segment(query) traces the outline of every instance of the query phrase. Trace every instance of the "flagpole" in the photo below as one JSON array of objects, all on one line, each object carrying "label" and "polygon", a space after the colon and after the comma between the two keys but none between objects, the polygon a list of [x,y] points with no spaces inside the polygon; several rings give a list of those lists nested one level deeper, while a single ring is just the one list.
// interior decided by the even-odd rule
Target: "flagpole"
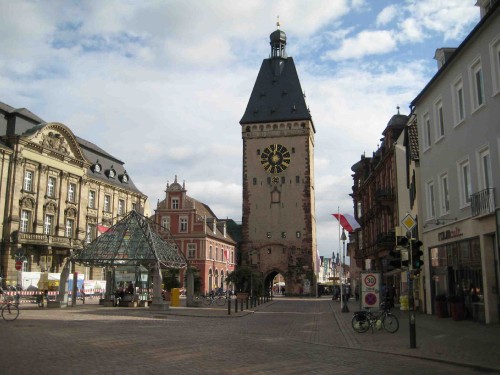
[{"label": "flagpole", "polygon": [[[340,304],[342,307],[343,301],[343,279],[342,281],[343,275],[343,268],[342,261],[340,258],[340,268],[341,266],[340,275],[340,298],[341,296]],[[341,238],[340,231],[341,224],[340,217],[340,209],[338,205],[338,221],[339,225],[338,230],[339,237],[338,235],[339,241],[338,240],[339,246],[339,253],[340,255],[341,247],[341,243],[340,236]]]}]

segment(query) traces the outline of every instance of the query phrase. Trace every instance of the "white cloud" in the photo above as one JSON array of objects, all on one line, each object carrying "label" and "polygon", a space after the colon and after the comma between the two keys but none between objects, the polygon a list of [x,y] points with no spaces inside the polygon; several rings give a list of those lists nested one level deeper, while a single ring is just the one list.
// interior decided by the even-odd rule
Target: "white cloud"
[{"label": "white cloud", "polygon": [[362,31],[352,38],[345,39],[337,50],[333,51],[330,51],[325,55],[329,58],[335,61],[349,59],[358,59],[370,55],[384,54],[393,51],[396,47],[396,42],[391,32],[384,30],[368,30],[366,31]]},{"label": "white cloud", "polygon": [[379,26],[383,26],[387,24],[393,20],[396,16],[398,11],[398,7],[395,5],[391,5],[386,7],[377,15],[376,20],[376,25]]}]

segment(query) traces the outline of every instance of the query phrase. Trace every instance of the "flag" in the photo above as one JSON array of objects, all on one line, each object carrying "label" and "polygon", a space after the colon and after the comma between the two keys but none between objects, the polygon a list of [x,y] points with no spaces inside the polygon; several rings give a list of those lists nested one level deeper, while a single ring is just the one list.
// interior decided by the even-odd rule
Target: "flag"
[{"label": "flag", "polygon": [[350,233],[359,228],[361,228],[359,224],[352,215],[348,214],[332,214],[338,220],[339,220],[341,227],[346,230]]},{"label": "flag", "polygon": [[108,231],[109,229],[109,227],[102,225],[97,225],[97,229],[99,232],[100,233],[104,233]]}]

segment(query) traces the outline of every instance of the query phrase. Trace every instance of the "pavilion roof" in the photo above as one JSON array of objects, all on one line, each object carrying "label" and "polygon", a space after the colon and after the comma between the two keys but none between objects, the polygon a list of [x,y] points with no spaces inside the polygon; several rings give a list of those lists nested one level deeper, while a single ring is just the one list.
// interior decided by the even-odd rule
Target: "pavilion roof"
[{"label": "pavilion roof", "polygon": [[112,266],[137,266],[141,265],[149,268],[158,262],[162,268],[183,268],[187,266],[187,262],[169,231],[146,217],[133,210],[122,219],[86,246],[73,257],[74,262],[85,265],[97,267]]}]

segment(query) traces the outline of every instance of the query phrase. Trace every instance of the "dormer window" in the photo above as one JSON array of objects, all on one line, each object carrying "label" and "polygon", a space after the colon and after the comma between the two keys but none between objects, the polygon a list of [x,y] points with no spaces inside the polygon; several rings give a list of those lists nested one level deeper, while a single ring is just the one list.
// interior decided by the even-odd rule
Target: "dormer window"
[{"label": "dormer window", "polygon": [[112,165],[111,167],[108,171],[108,177],[111,178],[115,178],[116,176],[116,172],[113,167]]},{"label": "dormer window", "polygon": [[124,183],[128,183],[129,179],[128,175],[125,171],[121,176],[120,178],[123,184]]},{"label": "dormer window", "polygon": [[100,173],[102,169],[102,168],[98,161],[94,164],[93,169],[94,173]]}]

